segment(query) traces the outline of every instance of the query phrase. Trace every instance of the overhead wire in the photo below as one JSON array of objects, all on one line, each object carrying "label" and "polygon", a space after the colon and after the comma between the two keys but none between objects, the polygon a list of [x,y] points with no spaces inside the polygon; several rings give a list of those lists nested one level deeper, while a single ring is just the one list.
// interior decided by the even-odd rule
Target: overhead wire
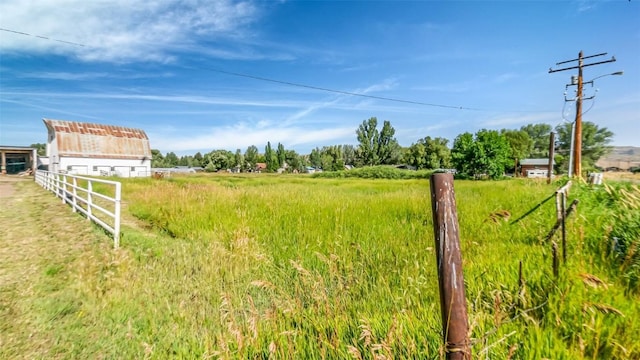
[{"label": "overhead wire", "polygon": [[84,44],[68,41],[46,37],[46,36],[31,34],[24,32],[8,29],[4,28],[0,28],[0,31],[3,31],[12,33],[17,34],[34,37],[46,40],[54,41],[70,45],[82,47],[87,47],[89,46]]},{"label": "overhead wire", "polygon": [[420,105],[445,108],[464,110],[482,111],[482,109],[467,107],[430,103],[386,97],[370,95],[365,94],[333,89],[316,86],[297,83],[252,75],[211,68],[205,67],[192,68],[193,69],[202,70],[206,70],[219,73],[235,76],[253,79],[263,81],[304,88],[341,94],[375,99],[389,101]]},{"label": "overhead wire", "polygon": [[[499,111],[497,110],[485,109],[470,107],[442,104],[410,100],[388,97],[372,95],[317,86],[270,78],[208,67],[180,66],[181,68],[209,71],[233,76],[246,78],[289,86],[297,87],[346,95],[373,99],[394,102],[433,107],[461,110],[474,111]],[[26,36],[29,36],[46,40],[59,42],[65,44],[82,47],[94,47],[86,44],[62,40],[5,28],[0,28],[0,31],[3,31]],[[540,110],[499,110],[506,112],[526,113],[549,112]]]}]

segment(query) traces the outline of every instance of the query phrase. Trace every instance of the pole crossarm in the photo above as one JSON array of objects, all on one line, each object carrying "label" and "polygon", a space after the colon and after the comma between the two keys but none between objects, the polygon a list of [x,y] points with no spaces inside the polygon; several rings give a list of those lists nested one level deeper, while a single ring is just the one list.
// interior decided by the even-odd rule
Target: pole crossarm
[{"label": "pole crossarm", "polygon": [[607,63],[614,62],[616,61],[615,57],[613,57],[609,60],[603,61],[589,64],[579,65],[576,66],[559,69],[549,69],[549,73],[559,72],[562,71],[574,69],[578,69],[580,68]]},{"label": "pole crossarm", "polygon": [[583,56],[583,52],[580,51],[577,59],[568,60],[556,63],[556,66],[576,61],[578,61],[578,65],[559,69],[549,69],[549,73],[564,71],[574,69],[578,69],[578,73],[577,82],[569,85],[577,85],[577,92],[575,100],[567,100],[565,94],[565,101],[575,101],[576,103],[575,131],[572,139],[573,143],[573,147],[572,151],[574,155],[573,172],[573,176],[581,177],[582,147],[582,101],[590,99],[594,97],[584,98],[583,95],[583,68],[585,67],[597,65],[614,62],[617,60],[612,55],[611,59],[588,64],[583,63],[584,59],[587,59],[607,55],[607,53],[603,53],[587,56]]},{"label": "pole crossarm", "polygon": [[[583,60],[588,58],[592,58],[594,57],[607,55],[606,51],[605,53],[602,53],[588,56],[584,57],[582,57]],[[579,61],[580,60],[580,56],[579,58],[574,59],[560,62],[556,63],[556,65],[558,65],[575,61]]]}]

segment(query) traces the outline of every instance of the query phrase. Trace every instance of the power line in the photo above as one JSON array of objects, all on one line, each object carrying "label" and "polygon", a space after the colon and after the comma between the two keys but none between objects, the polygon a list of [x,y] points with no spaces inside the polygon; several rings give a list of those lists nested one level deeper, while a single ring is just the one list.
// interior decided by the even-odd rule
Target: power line
[{"label": "power line", "polygon": [[466,107],[423,102],[371,95],[346,91],[332,89],[316,86],[297,83],[287,81],[279,80],[246,74],[211,68],[193,67],[185,67],[188,68],[198,70],[206,70],[219,73],[269,82],[291,86],[329,92],[341,94],[375,99],[389,101],[405,103],[418,105],[464,110],[483,111],[482,109]]},{"label": "power line", "polygon": [[0,31],[3,31],[12,33],[17,34],[34,37],[46,40],[54,41],[70,45],[82,47],[88,47],[88,45],[86,45],[79,43],[62,40],[53,38],[46,37],[41,35],[36,35],[18,31],[2,28],[0,28]]},{"label": "power line", "polygon": [[[187,69],[209,71],[234,76],[291,86],[346,95],[373,99],[387,101],[410,104],[433,107],[461,110],[474,111],[498,111],[494,110],[450,105],[409,100],[380,96],[370,95],[359,93],[333,89],[317,86],[298,83],[259,76],[206,67],[202,67],[180,66]],[[94,47],[85,44],[56,39],[14,30],[4,28],[0,28],[0,31],[8,32],[21,35],[34,37],[46,40],[54,41],[70,45],[84,47]],[[530,110],[500,110],[505,112],[528,113],[548,112],[550,111]]]}]

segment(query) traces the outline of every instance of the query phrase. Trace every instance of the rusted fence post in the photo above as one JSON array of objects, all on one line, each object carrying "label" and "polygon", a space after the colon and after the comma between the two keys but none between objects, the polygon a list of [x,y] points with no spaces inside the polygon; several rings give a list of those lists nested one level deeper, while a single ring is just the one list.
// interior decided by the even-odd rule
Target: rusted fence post
[{"label": "rusted fence post", "polygon": [[547,183],[550,184],[553,176],[554,151],[555,147],[555,134],[556,133],[552,132],[550,134],[549,153],[548,172],[548,176]]},{"label": "rusted fence post", "polygon": [[471,360],[471,351],[468,334],[468,322],[464,281],[462,267],[462,260],[460,248],[459,230],[452,174],[438,173],[432,175],[430,179],[432,210],[440,294],[440,303],[443,328],[443,336],[445,343],[446,360]]},{"label": "rusted fence post", "polygon": [[558,278],[559,261],[558,258],[558,248],[557,244],[554,240],[552,243],[552,266],[554,278]]},{"label": "rusted fence post", "polygon": [[566,192],[562,192],[562,201],[561,205],[562,219],[561,217],[562,222],[561,226],[562,232],[562,251],[563,263],[566,264],[566,204],[567,196]]}]

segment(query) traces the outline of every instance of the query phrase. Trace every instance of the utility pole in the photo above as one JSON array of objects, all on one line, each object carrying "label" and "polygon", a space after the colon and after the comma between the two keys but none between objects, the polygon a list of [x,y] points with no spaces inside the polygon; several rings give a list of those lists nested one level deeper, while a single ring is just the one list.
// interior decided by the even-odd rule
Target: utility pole
[{"label": "utility pole", "polygon": [[615,56],[608,60],[587,64],[582,63],[584,59],[607,55],[607,53],[602,53],[585,57],[581,50],[577,59],[568,60],[556,63],[556,66],[572,62],[578,61],[578,65],[570,67],[558,69],[549,69],[549,73],[550,73],[574,69],[578,69],[578,74],[577,83],[575,85],[572,78],[572,84],[577,86],[576,105],[575,128],[573,143],[573,163],[573,176],[582,177],[581,168],[582,132],[582,117],[583,83],[583,67],[597,65],[616,61]]}]

